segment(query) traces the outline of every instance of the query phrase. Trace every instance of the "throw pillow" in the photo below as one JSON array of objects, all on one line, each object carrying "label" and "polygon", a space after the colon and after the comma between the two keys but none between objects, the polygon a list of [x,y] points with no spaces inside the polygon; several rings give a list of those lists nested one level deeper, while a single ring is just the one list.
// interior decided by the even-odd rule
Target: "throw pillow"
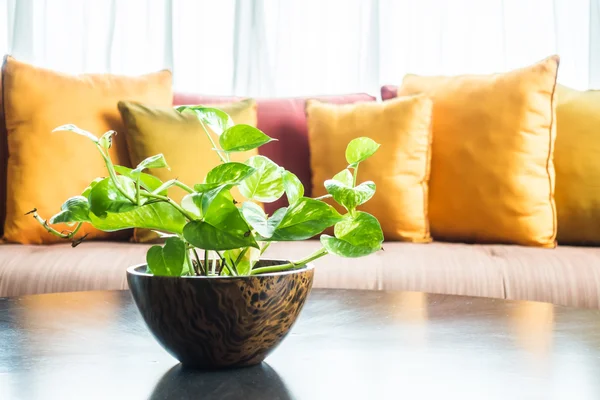
[{"label": "throw pillow", "polygon": [[[203,182],[206,175],[211,169],[220,164],[220,160],[197,118],[192,114],[180,113],[171,107],[153,107],[138,103],[122,101],[118,103],[119,110],[126,127],[126,136],[131,162],[135,165],[150,156],[162,153],[171,169],[152,169],[147,172],[165,181],[176,178],[180,181],[190,186]],[[216,106],[228,113],[236,124],[244,124],[256,126],[256,104],[254,100],[244,100],[238,102],[221,104]],[[136,228],[134,235],[134,240],[140,242],[147,242],[156,239],[157,235],[151,231]],[[244,162],[258,153],[255,149],[250,151],[231,154],[231,161]],[[169,191],[169,195],[178,202],[187,194],[182,188],[172,187]],[[213,132],[209,131],[217,144],[219,138]],[[235,196],[235,187],[232,192],[237,199],[241,201],[241,195]]]},{"label": "throw pillow", "polygon": [[[64,124],[72,123],[99,136],[109,130],[124,131],[117,107],[118,101],[125,99],[159,105],[170,105],[172,101],[171,74],[168,70],[137,77],[132,77],[104,74],[87,74],[75,76],[40,68],[6,57],[2,68],[3,84],[3,108],[6,126],[5,135],[0,140],[7,143],[8,158],[6,166],[6,216],[4,224],[4,237],[6,241],[28,244],[52,243],[62,240],[50,234],[29,215],[24,215],[35,207],[43,218],[48,218],[58,212],[64,200],[81,193],[94,178],[107,175],[106,168],[95,146],[89,139],[70,132],[51,132],[55,128]],[[129,161],[124,135],[117,135],[110,153],[115,163],[129,165]],[[124,234],[100,232],[85,223],[79,232],[89,238],[117,238]]]},{"label": "throw pillow", "polygon": [[556,201],[558,221],[558,229],[557,238],[559,243],[570,244],[600,244],[600,91],[579,91],[559,85],[557,91],[557,134],[555,151],[556,183]]},{"label": "throw pillow", "polygon": [[429,208],[432,236],[444,240],[486,243],[508,243],[546,247],[554,247],[556,234],[556,214],[554,198],[554,172],[553,156],[556,133],[554,96],[559,59],[555,56],[528,67],[501,74],[446,77],[406,76],[397,95],[424,93],[433,99],[433,140]]},{"label": "throw pillow", "polygon": [[397,97],[398,86],[392,85],[385,85],[380,88],[381,99],[384,101]]},{"label": "throw pillow", "polygon": [[382,103],[368,102],[345,105],[337,105],[308,101],[307,110],[314,197],[325,195],[324,181],[331,178],[346,167],[345,148],[350,141],[358,137],[367,136],[382,145],[374,156],[361,163],[358,173],[358,182],[372,180],[376,185],[376,193],[372,199],[358,208],[374,215],[379,219],[386,239],[416,242],[429,242],[430,237],[427,213],[431,136],[431,121],[432,105],[430,100],[424,96],[408,96]]}]

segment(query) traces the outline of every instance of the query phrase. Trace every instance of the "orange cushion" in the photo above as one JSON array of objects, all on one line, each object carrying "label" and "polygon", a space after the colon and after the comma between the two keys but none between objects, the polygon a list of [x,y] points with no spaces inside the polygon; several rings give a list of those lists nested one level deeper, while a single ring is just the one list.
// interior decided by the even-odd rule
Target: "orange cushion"
[{"label": "orange cushion", "polygon": [[[8,159],[8,155],[6,129],[3,101],[3,80],[0,73],[0,237],[3,236],[6,211],[6,174]],[[9,56],[5,55],[3,59],[3,67],[6,60]]]},{"label": "orange cushion", "polygon": [[[348,143],[353,139],[364,136],[369,137],[381,145],[375,155],[360,164],[357,183],[372,180],[376,185],[376,192],[373,198],[359,208],[379,218],[386,240],[401,240],[415,242],[429,242],[430,238],[427,210],[432,106],[431,101],[422,95],[398,98],[384,103],[366,102],[347,105],[334,105],[308,100],[307,111],[313,182],[313,196],[318,197],[326,194],[324,181],[331,178],[346,167],[345,150]],[[341,207],[328,200],[332,204],[345,213]]]},{"label": "orange cushion", "polygon": [[425,93],[433,99],[433,140],[429,208],[432,235],[435,239],[487,243],[509,243],[547,247],[555,246],[556,216],[554,198],[554,173],[553,154],[556,133],[554,95],[559,58],[555,55],[532,66],[501,74],[446,77],[405,76],[398,95]]},{"label": "orange cushion", "polygon": [[555,155],[556,175],[556,199],[558,222],[557,241],[562,244],[600,244],[600,90],[579,91],[559,85],[557,89],[557,134]]},{"label": "orange cushion", "polygon": [[[172,104],[171,73],[167,70],[138,77],[129,77],[104,74],[68,75],[37,67],[7,57],[3,67],[3,79],[4,107],[8,148],[6,215],[3,238],[7,241],[28,244],[56,243],[62,239],[51,235],[27,213],[36,207],[42,218],[49,218],[60,210],[60,206],[67,198],[80,194],[94,178],[108,175],[104,163],[94,144],[88,139],[70,132],[50,132],[62,124],[72,123],[99,136],[110,129],[122,133],[124,129],[117,106],[119,100],[131,100],[166,106]],[[111,151],[114,163],[127,166],[129,162],[124,135],[117,135]],[[88,238],[111,238],[120,237],[131,232],[111,233],[101,232],[86,224],[81,228],[79,235],[89,234]],[[69,228],[58,225],[57,230]]]}]

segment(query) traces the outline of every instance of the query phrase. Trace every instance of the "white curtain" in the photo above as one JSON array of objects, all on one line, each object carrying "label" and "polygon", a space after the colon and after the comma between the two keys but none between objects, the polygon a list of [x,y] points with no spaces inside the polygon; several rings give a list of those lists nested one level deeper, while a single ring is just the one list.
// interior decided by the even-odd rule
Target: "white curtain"
[{"label": "white curtain", "polygon": [[381,84],[398,84],[405,73],[434,74],[486,73],[502,71],[526,65],[552,54],[561,55],[559,82],[580,89],[600,87],[600,0],[238,0],[0,0],[0,52],[9,53],[19,59],[65,72],[107,72],[135,74],[166,68],[173,69],[175,89],[180,91],[243,96],[290,96],[364,91],[376,94]]}]

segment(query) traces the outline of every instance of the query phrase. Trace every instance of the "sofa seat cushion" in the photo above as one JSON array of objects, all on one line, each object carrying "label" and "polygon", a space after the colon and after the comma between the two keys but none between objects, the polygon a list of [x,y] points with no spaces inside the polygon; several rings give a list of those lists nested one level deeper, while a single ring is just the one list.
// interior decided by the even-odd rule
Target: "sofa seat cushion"
[{"label": "sofa seat cushion", "polygon": [[[382,251],[364,258],[353,259],[327,256],[315,261],[316,269],[314,287],[380,290],[399,290],[550,302],[556,304],[580,307],[600,308],[600,248],[559,246],[555,249],[549,249],[503,245],[472,245],[443,243],[417,244],[401,242],[386,242]],[[53,292],[96,290],[115,290],[127,288],[125,270],[128,266],[144,262],[148,245],[112,242],[88,242],[74,248],[67,244],[41,246],[4,244],[0,246],[0,297]],[[291,243],[276,243],[269,248],[266,257],[284,259],[299,259],[316,250],[320,244],[316,240]]]},{"label": "sofa seat cushion", "polygon": [[600,248],[592,247],[559,246],[554,250],[528,248],[517,246],[490,246],[490,254],[502,271],[506,298],[522,300],[531,300],[578,307],[600,308]]},{"label": "sofa seat cushion", "polygon": [[145,254],[150,245],[141,245],[124,242],[90,241],[73,248],[69,243],[39,246],[32,245],[0,244],[0,297],[42,293],[99,290],[114,290],[127,288],[125,270],[128,266],[145,262]]}]

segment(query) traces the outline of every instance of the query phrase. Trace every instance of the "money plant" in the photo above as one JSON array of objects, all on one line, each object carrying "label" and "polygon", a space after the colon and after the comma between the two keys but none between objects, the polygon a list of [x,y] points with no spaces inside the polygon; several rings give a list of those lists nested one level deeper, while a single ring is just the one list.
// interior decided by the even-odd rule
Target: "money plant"
[{"label": "money plant", "polygon": [[[195,114],[222,163],[209,171],[203,182],[190,186],[175,179],[163,182],[144,170],[169,167],[162,153],[146,158],[133,169],[113,164],[109,152],[115,132],[110,130],[99,137],[72,124],[58,127],[54,131],[70,131],[89,138],[104,161],[109,176],[95,178],[82,193],[66,200],[57,214],[45,221],[34,209],[31,214],[48,232],[78,244],[83,240],[75,237],[82,224],[87,223],[102,231],[115,231],[133,228],[153,229],[165,238],[164,244],[152,246],[146,256],[148,273],[159,276],[242,276],[296,269],[329,253],[344,257],[362,257],[382,249],[383,236],[379,221],[373,216],[357,209],[375,194],[376,186],[371,180],[357,185],[357,174],[361,163],[377,151],[379,144],[366,137],[354,139],[348,144],[345,155],[349,166],[324,183],[328,194],[319,198],[304,197],[304,186],[296,176],[262,155],[252,156],[244,163],[230,161],[230,154],[255,149],[274,140],[258,129],[247,125],[235,125],[229,116],[220,109],[198,106],[181,106],[177,111]],[[312,238],[333,226],[333,236],[326,234],[320,236],[321,248],[303,259],[262,267],[259,259],[272,242],[298,241]],[[285,195],[289,204],[267,216],[260,204],[275,201]],[[188,193],[179,203],[168,196],[169,189],[175,185]],[[327,197],[338,203],[347,211],[343,215],[326,202]],[[237,203],[230,192],[235,187],[247,200]],[[59,231],[51,225],[66,222],[72,229]],[[218,144],[209,131],[209,127],[218,137]]]}]

